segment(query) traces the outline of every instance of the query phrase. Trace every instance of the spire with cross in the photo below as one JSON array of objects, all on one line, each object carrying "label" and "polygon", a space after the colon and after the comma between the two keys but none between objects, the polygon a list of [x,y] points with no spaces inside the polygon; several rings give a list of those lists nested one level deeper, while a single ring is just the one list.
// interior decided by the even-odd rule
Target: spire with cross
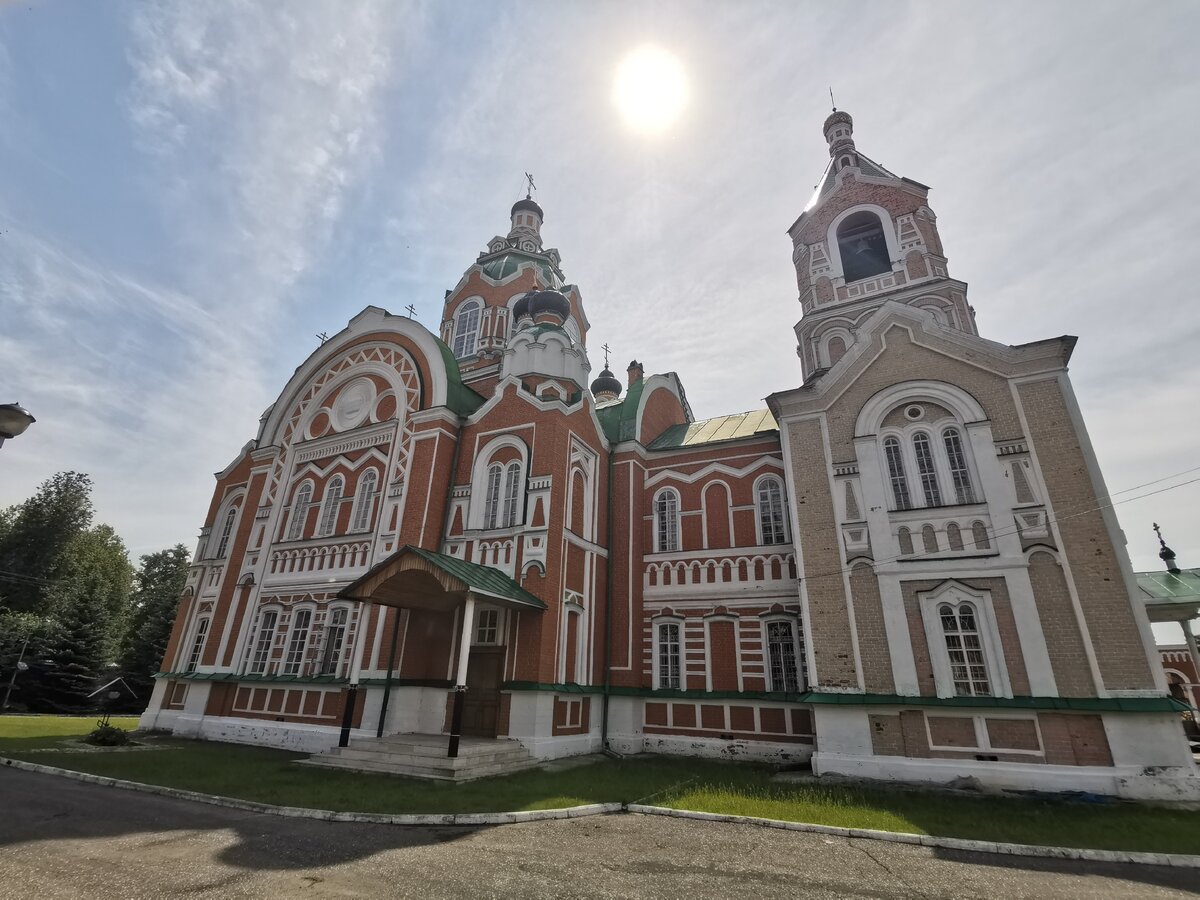
[{"label": "spire with cross", "polygon": [[1160,526],[1156,523],[1151,523],[1160,544],[1160,548],[1159,556],[1166,566],[1169,573],[1178,575],[1181,571],[1176,562],[1176,555],[1172,549],[1166,545],[1161,532]]},{"label": "spire with cross", "polygon": [[606,342],[601,348],[604,354],[604,369],[607,370],[609,369],[609,361],[610,347]]}]

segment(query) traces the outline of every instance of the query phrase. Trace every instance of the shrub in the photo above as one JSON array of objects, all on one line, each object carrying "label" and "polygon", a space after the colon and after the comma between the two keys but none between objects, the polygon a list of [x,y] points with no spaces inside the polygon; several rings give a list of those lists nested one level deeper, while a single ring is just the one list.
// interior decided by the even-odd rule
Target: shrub
[{"label": "shrub", "polygon": [[94,745],[108,747],[122,746],[129,743],[129,732],[109,724],[99,723],[95,729],[84,738],[85,742]]}]

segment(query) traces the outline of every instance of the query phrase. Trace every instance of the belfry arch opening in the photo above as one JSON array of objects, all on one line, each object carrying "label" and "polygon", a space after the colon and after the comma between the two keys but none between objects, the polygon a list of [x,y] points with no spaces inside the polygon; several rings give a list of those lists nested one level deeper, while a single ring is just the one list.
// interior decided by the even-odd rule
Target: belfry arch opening
[{"label": "belfry arch opening", "polygon": [[851,282],[892,270],[882,222],[876,214],[863,210],[848,216],[837,228],[837,240],[845,281]]}]

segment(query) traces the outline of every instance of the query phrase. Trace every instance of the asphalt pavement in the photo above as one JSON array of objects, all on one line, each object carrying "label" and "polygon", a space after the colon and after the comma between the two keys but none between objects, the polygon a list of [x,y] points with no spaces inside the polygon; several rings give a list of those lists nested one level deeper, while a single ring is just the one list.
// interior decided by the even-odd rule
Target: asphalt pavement
[{"label": "asphalt pavement", "polygon": [[604,897],[701,898],[732,897],[1009,898],[1182,897],[1200,894],[1199,870],[1012,857],[651,816],[620,815],[483,827],[414,827],[332,823],[259,814],[82,783],[53,776],[0,768],[0,898],[307,897]]}]

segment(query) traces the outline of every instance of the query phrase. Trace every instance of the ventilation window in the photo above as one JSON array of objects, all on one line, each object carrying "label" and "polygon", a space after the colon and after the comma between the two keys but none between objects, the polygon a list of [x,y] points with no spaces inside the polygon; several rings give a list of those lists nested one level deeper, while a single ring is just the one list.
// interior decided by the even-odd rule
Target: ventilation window
[{"label": "ventilation window", "polygon": [[910,420],[915,421],[922,419],[924,416],[924,409],[919,405],[914,404],[906,407],[904,411],[905,417]]}]

